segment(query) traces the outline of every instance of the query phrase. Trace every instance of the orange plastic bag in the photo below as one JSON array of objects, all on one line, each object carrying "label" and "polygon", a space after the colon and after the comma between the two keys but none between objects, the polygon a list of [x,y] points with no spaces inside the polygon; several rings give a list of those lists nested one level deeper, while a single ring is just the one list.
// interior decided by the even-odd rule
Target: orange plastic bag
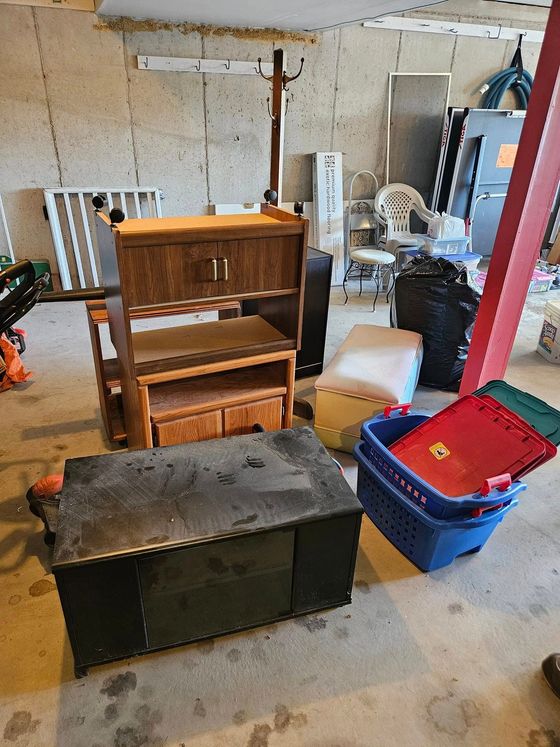
[{"label": "orange plastic bag", "polygon": [[0,336],[0,353],[4,360],[4,371],[0,368],[0,392],[8,389],[12,387],[14,383],[26,382],[32,376],[32,372],[26,371],[16,348],[7,338],[4,334]]}]

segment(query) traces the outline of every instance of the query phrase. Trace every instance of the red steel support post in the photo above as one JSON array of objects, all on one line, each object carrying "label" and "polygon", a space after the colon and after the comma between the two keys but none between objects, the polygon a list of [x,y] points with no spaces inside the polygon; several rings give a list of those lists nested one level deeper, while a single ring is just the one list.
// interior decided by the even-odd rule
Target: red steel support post
[{"label": "red steel support post", "polygon": [[461,396],[471,392],[489,380],[503,378],[514,341],[532,274],[542,242],[560,178],[560,0],[553,0],[539,59],[533,88],[506,199],[498,230],[483,294],[460,390]]}]

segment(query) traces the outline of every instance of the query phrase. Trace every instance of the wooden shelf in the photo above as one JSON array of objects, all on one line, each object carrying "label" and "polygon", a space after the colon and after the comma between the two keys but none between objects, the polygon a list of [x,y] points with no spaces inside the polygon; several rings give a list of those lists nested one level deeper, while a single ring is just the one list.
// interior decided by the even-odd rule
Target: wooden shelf
[{"label": "wooden shelf", "polygon": [[260,316],[243,317],[133,333],[132,338],[136,375],[179,368],[189,365],[199,365],[216,361],[290,349],[295,347],[295,340],[290,340]]},{"label": "wooden shelf", "polygon": [[285,395],[287,392],[285,363],[274,363],[269,365],[254,366],[236,370],[226,374],[222,373],[209,375],[174,383],[153,385],[149,389],[150,410],[151,422],[156,423],[173,418],[178,418],[266,398]]},{"label": "wooden shelf", "polygon": [[162,218],[156,218],[128,219],[116,225],[113,229],[121,234],[141,233],[143,235],[150,232],[181,231],[199,231],[206,228],[220,228],[251,227],[278,223],[277,219],[268,215],[251,213],[251,214],[216,215],[194,216],[182,216]]}]

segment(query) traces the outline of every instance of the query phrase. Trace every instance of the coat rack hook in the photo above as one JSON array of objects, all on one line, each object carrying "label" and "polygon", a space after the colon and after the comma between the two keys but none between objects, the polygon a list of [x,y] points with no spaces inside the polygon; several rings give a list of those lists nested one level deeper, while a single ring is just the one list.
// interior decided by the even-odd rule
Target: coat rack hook
[{"label": "coat rack hook", "polygon": [[229,59],[228,58],[227,63],[224,63],[227,70],[230,70],[231,66],[231,60]]},{"label": "coat rack hook", "polygon": [[258,66],[259,67],[254,70],[264,79],[268,81],[272,80],[273,76],[265,76],[262,70],[261,64],[262,60],[263,59],[259,57],[257,60]]},{"label": "coat rack hook", "polygon": [[487,38],[498,39],[502,38],[501,37],[502,28],[502,24],[499,24],[498,28],[498,32],[496,36],[491,36],[491,34],[490,30],[485,31],[487,34]]},{"label": "coat rack hook", "polygon": [[[290,99],[287,95],[285,105],[285,116],[287,116],[290,100]],[[293,92],[291,95],[291,100],[293,103],[294,97]]]},{"label": "coat rack hook", "polygon": [[297,79],[301,74],[303,70],[304,62],[303,56],[300,61],[300,66],[299,70],[296,75],[292,76],[288,76],[284,71],[283,80],[283,90],[286,91],[288,90],[287,85],[291,82]]},{"label": "coat rack hook", "polygon": [[267,97],[266,102],[269,116],[273,123],[273,127],[277,127],[277,118],[276,116],[272,114],[270,107],[270,97]]},{"label": "coat rack hook", "polygon": [[195,65],[195,70],[198,72],[202,71],[201,70],[201,61],[199,58],[198,63],[198,65]]}]

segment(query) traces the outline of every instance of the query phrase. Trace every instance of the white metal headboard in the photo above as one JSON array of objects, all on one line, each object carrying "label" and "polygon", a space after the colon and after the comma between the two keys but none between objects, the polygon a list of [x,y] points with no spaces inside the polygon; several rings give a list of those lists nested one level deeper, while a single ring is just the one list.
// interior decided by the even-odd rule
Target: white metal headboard
[{"label": "white metal headboard", "polygon": [[43,190],[46,210],[49,222],[58,269],[63,290],[70,290],[74,288],[73,279],[77,276],[80,288],[100,286],[96,238],[92,220],[94,211],[90,201],[92,197],[98,194],[105,196],[109,210],[117,206],[123,211],[126,217],[161,217],[161,191],[155,187],[126,187],[90,188],[60,188]]}]

